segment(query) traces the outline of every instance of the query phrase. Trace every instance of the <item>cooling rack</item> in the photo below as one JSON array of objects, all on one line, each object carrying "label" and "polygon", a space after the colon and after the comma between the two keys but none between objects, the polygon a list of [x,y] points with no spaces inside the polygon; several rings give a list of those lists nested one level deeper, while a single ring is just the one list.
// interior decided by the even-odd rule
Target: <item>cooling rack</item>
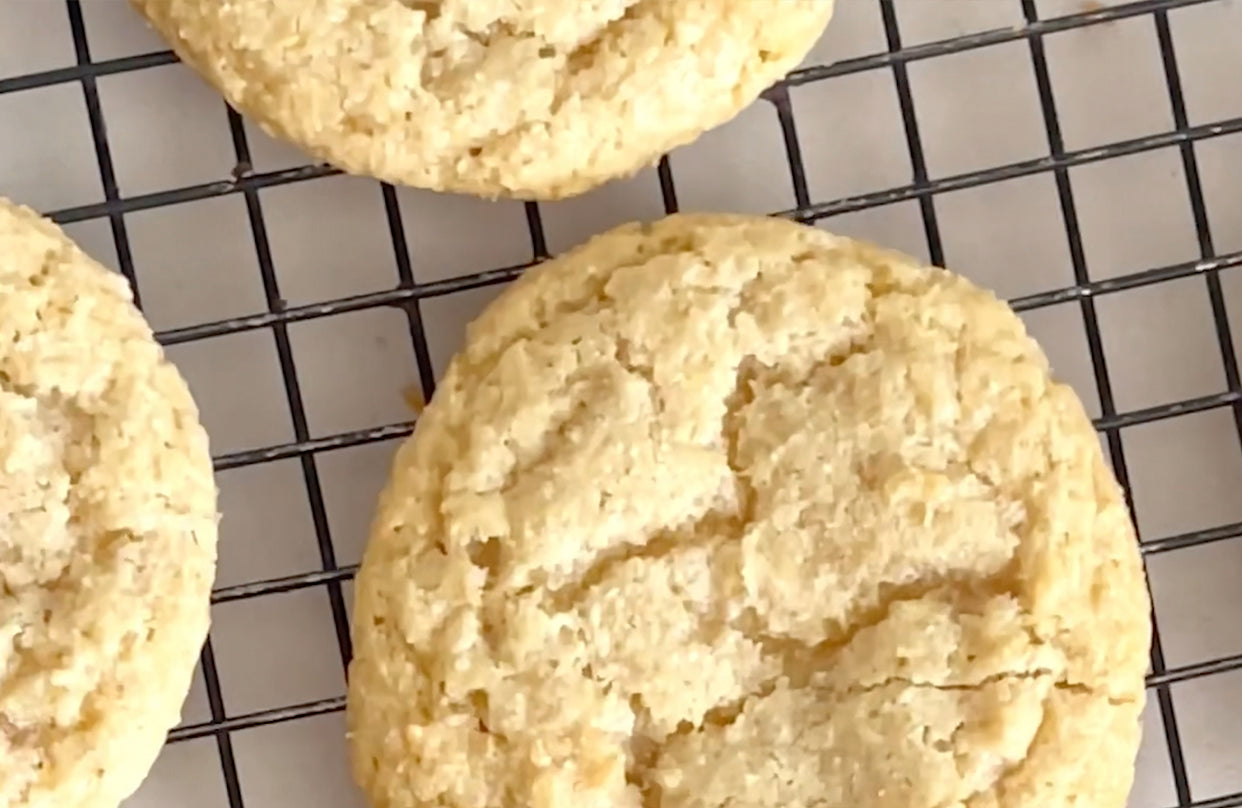
[{"label": "cooling rack", "polygon": [[[1242,807],[1242,731],[1228,729],[1242,709],[1242,625],[1227,609],[1242,608],[1242,385],[1230,312],[1242,301],[1242,144],[1242,4],[1233,0],[1146,0],[1104,3],[1063,0],[838,0],[837,21],[806,61],[734,122],[661,160],[653,170],[576,200],[551,204],[492,203],[416,192],[342,175],[274,142],[211,94],[116,0],[0,0],[0,192],[35,204],[125,277],[199,398],[213,440],[225,514],[213,629],[181,724],[133,805],[361,804],[346,782],[340,736],[351,585],[371,503],[394,444],[406,435],[471,314],[521,271],[613,223],[687,209],[719,208],[771,213],[882,241],[974,277],[1008,297],[1092,411],[1104,448],[1136,515],[1156,608],[1144,745],[1132,804],[1144,808]],[[375,353],[381,372],[357,371],[359,351]],[[315,643],[285,645],[315,632]]]}]

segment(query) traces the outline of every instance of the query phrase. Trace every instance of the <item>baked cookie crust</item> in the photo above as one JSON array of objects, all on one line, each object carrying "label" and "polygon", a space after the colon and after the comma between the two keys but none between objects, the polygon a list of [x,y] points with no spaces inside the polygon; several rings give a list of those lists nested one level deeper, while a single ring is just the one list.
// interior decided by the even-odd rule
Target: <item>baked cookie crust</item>
[{"label": "baked cookie crust", "polygon": [[54,224],[30,210],[0,198],[0,805],[10,808],[113,808],[133,791],[149,771],[169,729],[176,724],[207,629],[217,541],[216,494],[207,440],[187,387],[154,340],[123,279],[88,257]]},{"label": "baked cookie crust", "polygon": [[654,163],[661,154],[730,119],[801,60],[824,29],[834,8],[831,0],[313,0],[131,0],[172,46],[234,105],[275,135],[344,170],[406,185],[492,197],[551,199],[575,195]]},{"label": "baked cookie crust", "polygon": [[883,249],[784,220],[696,214],[615,229],[525,274],[477,319],[411,437],[397,452],[357,580],[348,719],[354,773],[375,807],[794,808],[844,804],[861,808],[1122,808],[1132,782],[1150,638],[1149,605],[1136,538],[1123,498],[1078,397],[1052,378],[1046,358],[1007,305],[958,276]]}]

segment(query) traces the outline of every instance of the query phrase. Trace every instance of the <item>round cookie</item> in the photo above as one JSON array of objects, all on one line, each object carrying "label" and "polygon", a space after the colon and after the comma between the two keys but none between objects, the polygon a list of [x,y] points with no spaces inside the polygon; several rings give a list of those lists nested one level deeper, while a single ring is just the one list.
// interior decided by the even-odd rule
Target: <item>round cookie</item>
[{"label": "round cookie", "polygon": [[405,185],[493,197],[552,199],[574,195],[654,163],[661,154],[730,119],[798,64],[825,28],[835,0],[241,0],[226,3],[195,0],[131,0],[184,61],[192,65],[238,109],[253,117],[269,132],[346,171]]},{"label": "round cookie", "polygon": [[1051,377],[1045,357],[1008,306],[958,276],[866,244],[778,219],[699,215],[621,227],[528,272],[478,317],[411,437],[396,454],[357,581],[348,720],[354,774],[377,808],[531,806],[535,808],[802,808],[841,804],[863,808],[1123,808],[1133,775],[1149,643],[1148,598],[1130,516],[1078,398]]},{"label": "round cookie", "polygon": [[0,805],[16,808],[112,808],[134,791],[150,769],[169,729],[176,724],[207,629],[217,541],[216,494],[207,441],[190,394],[133,304],[127,282],[89,258],[54,224],[30,210],[0,199]]}]

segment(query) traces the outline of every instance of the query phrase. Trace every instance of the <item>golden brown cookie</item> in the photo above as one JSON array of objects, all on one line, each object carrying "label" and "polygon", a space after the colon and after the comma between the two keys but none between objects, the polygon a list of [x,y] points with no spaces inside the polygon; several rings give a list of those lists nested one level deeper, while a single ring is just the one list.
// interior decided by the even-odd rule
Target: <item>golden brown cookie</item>
[{"label": "golden brown cookie", "polygon": [[127,282],[86,256],[54,223],[0,198],[0,805],[9,808],[113,808],[140,785],[179,714],[207,628],[216,554],[216,493],[207,441],[185,383],[166,359],[132,300]]},{"label": "golden brown cookie", "polygon": [[655,162],[661,154],[732,118],[803,58],[823,30],[833,10],[833,0],[232,0],[131,0],[176,51],[237,107],[276,135],[349,172],[374,176],[394,183],[495,197],[556,198],[577,194]]},{"label": "golden brown cookie", "polygon": [[526,274],[481,315],[393,466],[358,578],[348,715],[354,771],[376,807],[799,808],[828,805],[861,808],[1123,808],[1133,774],[1149,642],[1148,601],[1134,530],[1080,400],[1052,378],[1044,355],[1009,307],[964,279],[892,252],[780,219],[698,215],[618,228]]}]

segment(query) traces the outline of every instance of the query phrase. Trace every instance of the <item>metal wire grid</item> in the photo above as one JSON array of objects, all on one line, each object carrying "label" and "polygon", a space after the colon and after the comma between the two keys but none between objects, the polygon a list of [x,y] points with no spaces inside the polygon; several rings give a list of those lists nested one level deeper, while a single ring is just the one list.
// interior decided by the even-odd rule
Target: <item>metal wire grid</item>
[{"label": "metal wire grid", "polygon": [[[1071,256],[1074,285],[1010,300],[1018,312],[1076,301],[1081,311],[1102,414],[1094,423],[1105,439],[1115,473],[1130,497],[1129,472],[1119,432],[1122,428],[1228,406],[1242,442],[1242,381],[1218,273],[1242,266],[1242,252],[1219,254],[1214,250],[1193,143],[1242,131],[1242,117],[1189,126],[1168,11],[1214,0],[1145,0],[1048,19],[1038,19],[1034,0],[1020,0],[1026,26],[978,33],[911,47],[903,47],[894,0],[879,0],[887,46],[884,52],[796,71],[763,95],[775,110],[782,132],[796,208],[775,213],[807,222],[906,200],[917,200],[932,263],[945,263],[933,199],[934,195],[1040,173],[1053,174]],[[216,604],[318,586],[327,590],[342,665],[349,663],[351,649],[342,585],[357,569],[336,564],[315,457],[320,452],[389,440],[410,434],[412,422],[311,438],[287,331],[291,323],[377,307],[393,307],[405,312],[424,396],[431,396],[435,382],[418,301],[508,281],[549,255],[538,204],[525,204],[531,249],[531,262],[429,283],[416,282],[395,190],[381,186],[399,281],[394,289],[290,307],[281,298],[259,195],[261,189],[340,173],[326,166],[314,165],[254,174],[241,116],[227,108],[227,119],[238,168],[231,179],[121,198],[95,82],[104,76],[173,63],[177,57],[167,51],[93,62],[79,0],[65,0],[77,60],[72,67],[0,79],[0,94],[76,81],[83,89],[105,200],[49,213],[60,224],[104,217],[110,224],[120,267],[141,302],[124,218],[127,213],[229,194],[244,195],[266,301],[266,311],[157,333],[162,344],[171,345],[258,329],[271,329],[296,439],[292,442],[219,455],[214,460],[217,471],[297,457],[304,478],[322,569],[216,589],[211,600]],[[908,75],[909,63],[1022,39],[1028,44],[1049,147],[1049,156],[936,179],[928,176]],[[1117,412],[1094,304],[1095,297],[1195,275],[1206,283],[1227,389],[1215,394],[1128,412]],[[1139,16],[1151,17],[1157,36],[1174,126],[1172,131],[1075,151],[1065,150],[1044,51],[1043,35]],[[1187,197],[1197,231],[1200,259],[1098,281],[1090,280],[1068,171],[1071,167],[1173,146],[1178,148],[1187,181]],[[811,202],[789,88],[867,70],[892,71],[914,175],[910,184],[824,202]],[[211,640],[202,650],[201,664],[211,719],[172,730],[169,743],[211,736],[216,740],[230,808],[244,806],[230,732],[343,710],[344,696],[237,715],[226,714]],[[1192,796],[1170,688],[1175,683],[1242,668],[1242,653],[1169,669],[1165,662],[1157,625],[1148,680],[1161,716],[1178,808],[1242,808],[1242,791],[1196,802]],[[1142,540],[1144,557],[1242,536],[1242,521],[1193,532]],[[657,167],[665,212],[678,211],[676,184],[667,157]]]}]

